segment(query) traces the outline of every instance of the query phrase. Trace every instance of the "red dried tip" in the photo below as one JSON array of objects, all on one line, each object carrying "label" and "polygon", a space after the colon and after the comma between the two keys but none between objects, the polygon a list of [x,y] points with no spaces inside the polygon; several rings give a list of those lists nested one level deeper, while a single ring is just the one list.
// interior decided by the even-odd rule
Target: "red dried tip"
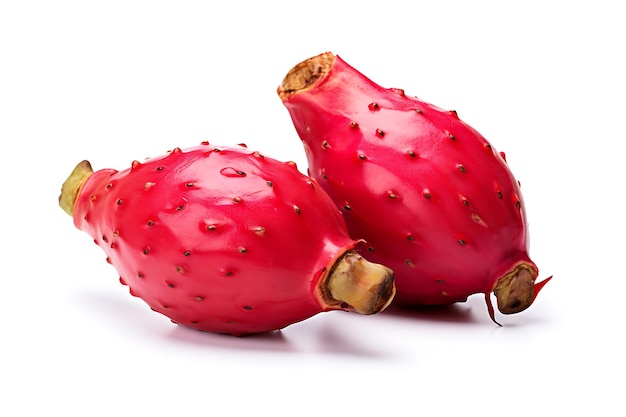
[{"label": "red dried tip", "polygon": [[491,300],[490,293],[488,292],[486,293],[485,294],[485,300],[486,302],[489,315],[492,321],[499,326],[503,326],[500,323],[495,320],[495,311]]},{"label": "red dried tip", "polygon": [[551,276],[540,282],[534,284],[534,293],[532,301],[533,301],[533,303],[536,298],[541,289],[551,280],[553,276]]}]

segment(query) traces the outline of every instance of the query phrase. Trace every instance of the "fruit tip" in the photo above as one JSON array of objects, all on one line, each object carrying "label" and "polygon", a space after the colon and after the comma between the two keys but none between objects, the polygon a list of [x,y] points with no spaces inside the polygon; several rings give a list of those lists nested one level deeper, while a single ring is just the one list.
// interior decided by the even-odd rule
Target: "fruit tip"
[{"label": "fruit tip", "polygon": [[294,66],[287,74],[278,88],[277,92],[280,98],[284,101],[298,92],[305,91],[312,88],[316,84],[329,72],[335,61],[336,57],[332,52],[325,52],[307,59]]},{"label": "fruit tip", "polygon": [[63,184],[61,190],[58,200],[60,206],[65,212],[71,216],[73,216],[73,210],[76,199],[82,186],[89,176],[94,172],[89,161],[84,160],[77,164]]},{"label": "fruit tip", "polygon": [[370,262],[351,249],[336,262],[324,284],[325,288],[323,292],[325,300],[330,305],[340,305],[342,309],[354,311],[360,314],[369,315],[384,311],[391,303],[396,293],[394,274],[391,269],[383,265]]},{"label": "fruit tip", "polygon": [[[552,278],[552,275],[540,282],[535,282],[538,270],[533,265],[526,263],[521,263],[498,280],[493,291],[496,297],[498,309],[502,314],[514,314],[525,310],[533,304],[539,292]],[[495,320],[495,314],[493,306],[491,302],[490,293],[485,293],[485,297],[490,318],[496,324],[500,326],[502,325]]]}]

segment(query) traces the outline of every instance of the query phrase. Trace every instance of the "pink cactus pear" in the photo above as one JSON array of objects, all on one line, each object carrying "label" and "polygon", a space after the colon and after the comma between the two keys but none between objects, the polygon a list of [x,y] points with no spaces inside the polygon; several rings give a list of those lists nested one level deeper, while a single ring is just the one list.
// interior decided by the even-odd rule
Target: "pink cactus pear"
[{"label": "pink cactus pear", "polygon": [[119,273],[121,282],[128,286],[131,294],[142,299],[153,309],[179,324],[204,331],[240,335],[276,330],[325,311],[346,310],[364,314],[373,314],[383,310],[395,295],[393,272],[385,266],[370,263],[354,250],[359,242],[349,237],[343,218],[329,197],[317,183],[298,171],[294,164],[281,162],[240,146],[227,147],[204,144],[183,150],[177,148],[164,155],[133,163],[130,168],[122,171],[104,169],[94,172],[87,161],[78,164],[63,186],[59,202],[62,208],[73,217],[75,226],[90,235]]},{"label": "pink cactus pear", "polygon": [[498,309],[504,314],[517,313],[529,307],[547,280],[537,283],[538,269],[529,256],[526,210],[520,189],[504,158],[481,134],[460,119],[455,111],[447,111],[405,94],[401,89],[381,87],[334,54],[328,52],[301,62],[288,72],[277,92],[288,111],[306,152],[310,174],[327,191],[343,214],[352,237],[367,240],[367,247],[359,250],[368,260],[385,264],[394,270],[397,290],[396,303],[407,305],[442,305],[466,300],[471,294],[484,293],[490,317],[495,320],[490,294],[495,293]]}]

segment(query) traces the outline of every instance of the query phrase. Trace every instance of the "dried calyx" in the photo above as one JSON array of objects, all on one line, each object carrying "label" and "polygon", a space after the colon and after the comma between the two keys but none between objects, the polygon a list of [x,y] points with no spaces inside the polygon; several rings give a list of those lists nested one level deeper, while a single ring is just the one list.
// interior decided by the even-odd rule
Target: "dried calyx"
[{"label": "dried calyx", "polygon": [[304,91],[311,87],[321,78],[326,75],[332,66],[335,60],[336,56],[329,51],[301,62],[290,70],[285,77],[282,83],[278,88],[278,95],[283,101],[298,92]]},{"label": "dried calyx", "polygon": [[77,197],[82,186],[89,176],[94,172],[91,165],[87,160],[83,160],[75,167],[63,184],[61,193],[59,197],[59,205],[65,212],[71,216],[73,215],[73,208]]},{"label": "dried calyx", "polygon": [[329,273],[327,279],[321,283],[321,294],[325,303],[329,305],[340,305],[342,309],[352,310],[361,314],[372,314],[382,311],[392,302],[396,291],[393,271],[388,267],[367,261],[354,250],[350,250],[337,261]]},{"label": "dried calyx", "polygon": [[[547,278],[541,282],[535,283],[537,276],[537,269],[528,263],[521,263],[512,270],[500,278],[497,282],[493,291],[497,301],[498,310],[503,314],[513,314],[518,313],[528,308],[533,303],[539,292],[543,287],[552,277]],[[493,309],[490,302],[488,293],[486,297],[491,318],[494,322],[499,324],[495,319]]]}]

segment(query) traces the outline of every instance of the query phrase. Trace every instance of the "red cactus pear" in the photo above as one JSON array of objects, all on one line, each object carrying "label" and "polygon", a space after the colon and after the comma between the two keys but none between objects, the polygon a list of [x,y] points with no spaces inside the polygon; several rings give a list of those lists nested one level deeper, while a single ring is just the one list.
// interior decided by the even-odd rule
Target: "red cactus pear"
[{"label": "red cactus pear", "polygon": [[343,218],[329,197],[317,183],[298,171],[294,164],[281,162],[242,147],[221,147],[204,144],[183,150],[177,148],[164,155],[133,163],[128,170],[103,169],[94,172],[87,161],[80,162],[64,184],[59,201],[61,207],[73,217],[75,226],[90,235],[119,273],[121,282],[128,286],[131,294],[141,298],[154,310],[170,318],[173,322],[199,330],[236,335],[272,331],[303,320],[323,311],[347,310],[365,314],[377,313],[389,304],[395,293],[393,274],[389,268],[368,262],[354,250],[359,242],[349,237]]},{"label": "red cactus pear", "polygon": [[395,299],[399,305],[442,305],[466,300],[471,294],[484,293],[491,318],[495,321],[490,295],[494,291],[499,311],[508,315],[528,308],[546,281],[537,284],[538,268],[529,257],[526,211],[519,186],[503,158],[481,134],[460,119],[455,111],[447,111],[405,94],[403,90],[379,86],[336,55],[328,52],[301,62],[288,72],[277,92],[289,113],[306,152],[310,175],[326,189],[342,212],[352,237],[366,240],[368,245],[361,253],[371,261],[382,263],[394,269],[398,294]]}]

